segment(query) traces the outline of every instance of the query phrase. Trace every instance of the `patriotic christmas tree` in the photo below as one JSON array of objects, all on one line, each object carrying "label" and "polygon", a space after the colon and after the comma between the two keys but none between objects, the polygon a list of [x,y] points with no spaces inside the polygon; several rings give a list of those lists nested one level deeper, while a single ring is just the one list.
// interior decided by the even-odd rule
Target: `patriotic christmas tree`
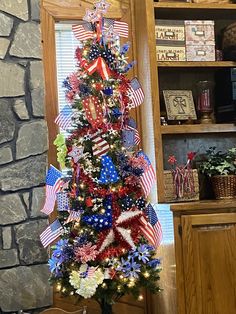
[{"label": "patriotic christmas tree", "polygon": [[137,78],[129,80],[126,74],[135,62],[128,63],[126,55],[129,49],[129,44],[120,45],[120,37],[128,37],[128,27],[126,23],[102,17],[110,5],[104,0],[95,3],[94,11],[87,10],[83,23],[72,27],[75,37],[79,40],[75,55],[78,69],[64,80],[64,87],[68,104],[54,121],[70,134],[65,138],[60,133],[54,142],[58,150],[58,160],[61,166],[69,169],[69,175],[65,176],[54,167],[50,166],[46,180],[46,199],[42,212],[49,214],[53,211],[56,202],[58,217],[40,236],[44,247],[51,245],[51,256],[49,263],[51,274],[50,280],[64,295],[75,295],[81,298],[94,298],[101,304],[102,312],[109,314],[113,303],[127,293],[132,294],[137,298],[142,299],[142,289],[146,288],[154,293],[160,290],[158,286],[160,262],[155,256],[161,240],[161,227],[154,209],[146,200],[155,179],[155,173],[147,156],[138,147],[140,139],[135,122],[130,116],[130,110],[137,107],[143,102],[144,96],[141,86]]}]

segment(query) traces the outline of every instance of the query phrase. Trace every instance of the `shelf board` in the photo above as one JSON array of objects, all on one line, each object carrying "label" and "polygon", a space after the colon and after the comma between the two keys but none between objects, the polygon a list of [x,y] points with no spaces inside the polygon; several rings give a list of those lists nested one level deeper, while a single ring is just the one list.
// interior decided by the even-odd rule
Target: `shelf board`
[{"label": "shelf board", "polygon": [[187,124],[183,125],[173,125],[161,126],[161,134],[165,135],[166,134],[189,134],[208,133],[227,133],[236,132],[236,125],[234,124],[195,124],[193,125]]},{"label": "shelf board", "polygon": [[236,4],[232,4],[222,3],[224,4],[216,3],[187,3],[167,2],[154,2],[154,8],[165,9],[200,9],[205,10],[203,9],[212,10],[235,10],[236,8]]},{"label": "shelf board", "polygon": [[232,67],[236,67],[236,62],[232,61],[158,61],[157,64],[158,67],[210,67],[219,68]]}]

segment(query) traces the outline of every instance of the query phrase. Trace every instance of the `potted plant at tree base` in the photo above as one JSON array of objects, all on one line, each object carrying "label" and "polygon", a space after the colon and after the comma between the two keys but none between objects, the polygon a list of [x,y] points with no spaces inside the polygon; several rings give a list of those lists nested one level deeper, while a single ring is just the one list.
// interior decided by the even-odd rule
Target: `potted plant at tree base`
[{"label": "potted plant at tree base", "polygon": [[232,148],[228,150],[228,151],[224,153],[216,150],[216,147],[210,147],[206,152],[205,156],[206,160],[203,161],[200,166],[200,171],[210,177],[215,195],[216,199],[227,199],[236,198],[236,148]]}]

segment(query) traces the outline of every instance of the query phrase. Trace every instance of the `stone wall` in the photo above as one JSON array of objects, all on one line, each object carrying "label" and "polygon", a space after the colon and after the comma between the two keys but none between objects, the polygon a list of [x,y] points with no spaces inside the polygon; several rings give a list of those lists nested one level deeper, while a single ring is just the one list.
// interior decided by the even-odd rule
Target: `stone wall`
[{"label": "stone wall", "polygon": [[24,310],[29,313],[48,306],[52,303],[52,290],[49,286],[48,279],[47,252],[43,249],[38,236],[46,226],[46,218],[40,212],[44,198],[44,184],[47,159],[47,127],[44,118],[44,95],[41,38],[39,20],[39,0],[0,0],[0,7],[0,313],[14,313],[20,310]]}]

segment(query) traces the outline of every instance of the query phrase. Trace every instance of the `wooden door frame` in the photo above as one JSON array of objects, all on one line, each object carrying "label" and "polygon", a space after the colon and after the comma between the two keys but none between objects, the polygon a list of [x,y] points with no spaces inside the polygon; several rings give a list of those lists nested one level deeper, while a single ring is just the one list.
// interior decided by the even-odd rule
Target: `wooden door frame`
[{"label": "wooden door frame", "polygon": [[[58,114],[58,104],[57,81],[56,54],[55,31],[55,23],[59,21],[72,21],[81,20],[85,13],[87,8],[93,9],[94,0],[41,0],[41,29],[42,35],[43,57],[45,84],[45,110],[48,129],[49,144],[48,163],[58,166],[56,155],[57,156],[56,147],[52,144],[58,133],[58,128],[54,122],[54,121]],[[136,55],[134,14],[134,7],[133,0],[110,0],[111,6],[107,15],[105,16],[124,20],[130,17],[131,22],[130,29],[132,30],[132,34],[129,39],[132,43],[132,48],[131,52],[134,59],[136,59]],[[136,110],[134,114],[137,122],[139,130],[141,130],[141,122],[139,110]],[[127,7],[130,7],[131,13],[127,15]],[[137,66],[132,73],[137,74]]]}]

